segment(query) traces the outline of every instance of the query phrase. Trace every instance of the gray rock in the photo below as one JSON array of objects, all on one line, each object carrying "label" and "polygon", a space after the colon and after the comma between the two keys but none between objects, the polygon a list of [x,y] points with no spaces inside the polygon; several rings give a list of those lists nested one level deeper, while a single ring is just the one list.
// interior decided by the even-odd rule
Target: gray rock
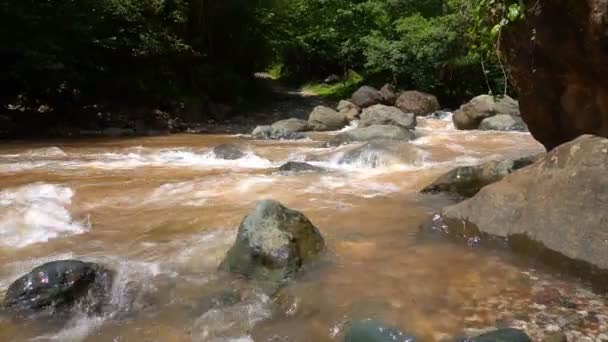
[{"label": "gray rock", "polygon": [[420,149],[409,143],[404,143],[384,141],[374,141],[360,146],[348,149],[339,160],[339,164],[359,164],[374,168],[399,164],[403,164],[416,165],[422,161],[423,155]]},{"label": "gray rock", "polygon": [[255,208],[241,223],[235,243],[228,252],[220,266],[221,270],[243,275],[258,282],[266,291],[272,293],[288,280],[295,275],[302,266],[313,261],[319,257],[324,248],[324,241],[318,229],[300,212],[286,208],[278,202],[270,200],[258,201]]},{"label": "gray rock", "polygon": [[308,131],[310,129],[308,121],[300,119],[294,118],[289,119],[281,120],[272,124],[272,129],[276,132],[284,132],[286,135],[291,133]]},{"label": "gray rock", "polygon": [[421,192],[426,193],[436,193],[443,192],[452,193],[466,198],[474,196],[477,193],[485,186],[496,182],[515,171],[532,164],[536,161],[540,159],[543,155],[535,155],[514,159],[499,161],[493,161],[479,165],[458,167],[441,176],[431,184],[423,189]]},{"label": "gray rock", "polygon": [[10,312],[19,313],[34,313],[48,310],[52,313],[62,310],[68,310],[77,305],[89,312],[100,312],[110,293],[113,273],[99,265],[75,260],[63,260],[50,262],[35,268],[30,272],[13,282],[10,286],[5,295],[3,306]]},{"label": "gray rock", "polygon": [[324,83],[328,84],[332,84],[336,83],[340,81],[340,77],[337,75],[333,74],[324,79]]},{"label": "gray rock", "polygon": [[510,131],[519,131],[524,132],[528,131],[528,128],[524,121],[520,117],[503,114],[499,114],[492,117],[487,118],[482,121],[479,127],[480,130]]},{"label": "gray rock", "polygon": [[[534,164],[507,176],[500,181],[485,187],[473,198],[444,209],[442,214],[445,218],[454,222],[465,222],[475,226],[484,233],[513,240],[517,238],[532,242],[567,258],[588,264],[600,270],[608,270],[608,248],[606,242],[608,238],[608,151],[608,139],[586,135],[556,148]],[[455,230],[462,229],[458,225]]]},{"label": "gray rock", "polygon": [[394,106],[396,102],[397,99],[396,90],[394,86],[390,84],[386,84],[380,89],[380,93],[382,97],[383,101],[383,103],[390,106]]},{"label": "gray rock", "polygon": [[439,103],[436,97],[433,95],[417,91],[404,91],[398,98],[395,105],[405,113],[413,113],[420,116],[427,115],[436,111],[440,109]]},{"label": "gray rock", "polygon": [[362,86],[354,93],[351,98],[351,102],[360,108],[366,108],[373,105],[382,103],[383,98],[380,92],[376,89],[372,87],[368,86]]},{"label": "gray rock", "polygon": [[230,160],[234,160],[242,158],[244,154],[239,148],[239,147],[233,144],[222,144],[214,147],[213,152],[215,154],[216,158]]},{"label": "gray rock", "polygon": [[395,328],[386,326],[384,323],[368,319],[366,320],[361,320],[352,322],[349,327],[345,335],[344,342],[415,342],[417,339]]},{"label": "gray rock", "polygon": [[416,116],[412,113],[405,113],[396,107],[381,105],[374,105],[363,110],[360,122],[358,127],[368,127],[374,125],[389,125],[398,126],[407,129],[414,129],[416,126]]},{"label": "gray rock", "polygon": [[295,140],[307,138],[305,134],[300,132],[291,132],[281,129],[275,129],[271,126],[257,126],[252,132],[251,136],[255,139],[268,140]]},{"label": "gray rock", "polygon": [[298,162],[290,161],[281,166],[279,169],[280,172],[320,172],[325,171],[325,169],[306,163],[302,162]]},{"label": "gray rock", "polygon": [[453,120],[454,124],[457,129],[466,130],[478,129],[483,120],[490,117],[501,114],[513,116],[520,116],[519,105],[517,101],[508,96],[501,97],[497,97],[489,95],[482,95],[474,98],[469,102],[460,107],[461,108],[454,113]]},{"label": "gray rock", "polygon": [[368,127],[358,128],[338,134],[331,142],[332,145],[337,145],[352,142],[367,142],[379,140],[396,140],[407,141],[412,140],[415,136],[413,132],[398,126],[384,125],[373,125]]},{"label": "gray rock", "polygon": [[311,128],[316,131],[325,131],[338,130],[346,126],[348,122],[346,116],[342,113],[337,112],[330,108],[322,106],[316,106],[310,115],[308,122]]}]

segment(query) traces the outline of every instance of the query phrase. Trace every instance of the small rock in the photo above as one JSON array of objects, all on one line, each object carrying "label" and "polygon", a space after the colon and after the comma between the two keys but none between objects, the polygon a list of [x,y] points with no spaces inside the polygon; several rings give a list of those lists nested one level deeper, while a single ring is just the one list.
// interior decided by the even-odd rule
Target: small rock
[{"label": "small rock", "polygon": [[222,144],[214,147],[213,152],[216,158],[228,160],[234,160],[242,158],[244,154],[239,148],[239,147],[233,144]]},{"label": "small rock", "polygon": [[325,171],[325,169],[320,167],[315,166],[307,163],[302,162],[298,162],[290,161],[280,166],[279,171],[282,172],[320,172]]}]

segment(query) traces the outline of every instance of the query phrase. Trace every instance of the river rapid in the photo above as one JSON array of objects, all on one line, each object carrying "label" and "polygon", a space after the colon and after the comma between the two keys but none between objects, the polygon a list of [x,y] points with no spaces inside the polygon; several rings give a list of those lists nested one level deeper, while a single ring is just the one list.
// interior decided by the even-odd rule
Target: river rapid
[{"label": "river rapid", "polygon": [[[422,238],[418,231],[422,221],[453,200],[443,195],[421,195],[418,191],[455,166],[543,152],[542,146],[526,133],[508,133],[454,130],[450,118],[420,118],[414,157],[368,153],[347,162],[342,157],[350,147],[324,147],[335,132],[313,134],[301,141],[256,141],[245,135],[178,135],[148,138],[2,143],[0,147],[0,296],[17,277],[47,261],[72,258],[104,264],[117,271],[109,311],[102,316],[77,315],[65,323],[11,319],[0,315],[0,341],[341,341],[344,325],[354,318],[377,318],[433,342],[453,336],[474,333],[502,325],[523,328],[536,340],[557,330],[572,330],[575,338],[598,337],[608,324],[606,296],[593,293],[587,284],[501,250],[486,249],[440,239]],[[216,268],[233,242],[240,222],[260,199],[274,199],[305,214],[320,230],[329,248],[325,262],[305,272],[272,299],[252,288],[243,300],[225,308],[209,307],[207,298],[220,290],[248,286],[241,281],[218,274]],[[292,159],[327,168],[328,172],[281,174],[276,168]],[[234,143],[247,152],[241,159],[229,161],[216,158],[211,149],[221,143]],[[570,302],[542,300],[556,291]],[[579,326],[564,326],[563,319],[569,323],[580,315]]]}]

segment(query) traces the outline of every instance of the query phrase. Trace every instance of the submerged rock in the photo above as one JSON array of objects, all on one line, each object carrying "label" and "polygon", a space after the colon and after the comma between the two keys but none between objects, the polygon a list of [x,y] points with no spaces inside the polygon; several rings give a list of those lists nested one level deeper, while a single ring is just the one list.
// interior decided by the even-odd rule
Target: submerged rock
[{"label": "submerged rock", "polygon": [[459,342],[532,342],[532,340],[524,331],[516,329],[510,328],[504,328],[506,329],[501,329],[484,334],[477,337],[469,338],[465,338],[459,339]]},{"label": "submerged rock", "polygon": [[213,152],[216,158],[228,160],[234,160],[242,158],[244,154],[239,148],[239,147],[233,144],[222,144],[214,147]]},{"label": "submerged rock", "polygon": [[367,127],[374,125],[389,125],[398,126],[407,129],[414,129],[416,126],[416,116],[412,113],[405,113],[396,107],[381,105],[374,105],[363,110],[359,126],[360,128]]},{"label": "submerged rock", "polygon": [[300,212],[286,208],[278,202],[270,200],[264,200],[258,202],[255,208],[241,223],[235,243],[228,252],[220,266],[221,270],[243,275],[260,283],[265,290],[273,292],[297,273],[302,266],[313,261],[320,255],[324,248],[324,241],[317,228]]},{"label": "submerged rock", "polygon": [[420,149],[415,146],[408,143],[390,143],[379,141],[375,141],[347,150],[339,160],[339,164],[361,164],[373,168],[401,164],[415,165],[423,159]]},{"label": "submerged rock", "polygon": [[330,108],[322,106],[316,106],[309,116],[308,124],[310,125],[310,128],[316,131],[325,131],[338,130],[346,126],[348,122],[347,118],[343,113],[337,112]]},{"label": "submerged rock", "polygon": [[113,273],[99,265],[75,260],[63,260],[50,262],[35,268],[30,272],[13,282],[6,293],[3,305],[9,312],[20,313],[34,313],[49,310],[53,312],[72,309],[77,304],[89,312],[100,312],[110,293]]},{"label": "submerged rock", "polygon": [[509,115],[500,114],[489,118],[484,119],[481,123],[479,127],[480,130],[508,131],[517,131],[524,132],[529,131],[525,123],[521,118],[521,117]]},{"label": "submerged rock", "polygon": [[281,166],[279,169],[280,172],[320,172],[325,171],[325,169],[320,167],[315,166],[307,163],[302,162],[298,162],[290,161]]},{"label": "submerged rock", "polygon": [[351,98],[351,102],[360,108],[366,108],[376,104],[379,104],[383,102],[383,98],[380,92],[376,89],[372,87],[368,86],[362,86],[354,93]]},{"label": "submerged rock", "polygon": [[498,115],[520,116],[519,105],[517,101],[508,96],[500,97],[489,95],[482,95],[474,98],[469,102],[460,107],[453,115],[453,123],[457,129],[466,130],[471,130],[478,129],[483,120]]},{"label": "submerged rock", "polygon": [[401,94],[398,98],[396,102],[396,106],[404,112],[407,113],[413,113],[419,116],[427,115],[441,109],[437,98],[433,95],[417,91],[406,91]]},{"label": "submerged rock", "polygon": [[417,339],[403,332],[398,329],[386,326],[384,323],[372,320],[359,320],[351,323],[345,335],[344,342],[415,342]]},{"label": "submerged rock", "polygon": [[468,166],[458,167],[441,176],[430,185],[421,190],[422,193],[434,193],[445,192],[455,194],[466,198],[474,196],[477,193],[485,186],[491,184],[500,180],[509,174],[517,170],[532,164],[543,156],[541,155],[529,156],[520,158],[500,161],[494,161],[474,166]]},{"label": "submerged rock", "polygon": [[336,145],[352,142],[367,142],[381,140],[395,140],[408,141],[414,139],[415,136],[413,132],[402,127],[389,125],[371,125],[371,126],[354,129],[346,132],[341,133],[335,137],[331,144]]},{"label": "submerged rock", "polygon": [[532,165],[507,176],[500,181],[485,187],[472,198],[443,210],[443,216],[456,222],[466,222],[475,226],[483,233],[509,239],[511,244],[522,240],[526,246],[539,245],[537,250],[547,249],[557,255],[590,265],[591,269],[608,270],[608,248],[606,242],[608,235],[608,163],[608,139],[587,135],[558,147]]}]

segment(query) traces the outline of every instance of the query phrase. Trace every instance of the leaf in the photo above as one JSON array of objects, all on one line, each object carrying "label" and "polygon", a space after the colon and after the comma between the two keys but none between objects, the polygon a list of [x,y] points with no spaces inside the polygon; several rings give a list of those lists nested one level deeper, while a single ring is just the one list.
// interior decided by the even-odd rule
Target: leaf
[{"label": "leaf", "polygon": [[508,9],[507,17],[510,22],[515,22],[520,17],[521,13],[521,7],[517,4],[513,4],[509,6]]},{"label": "leaf", "polygon": [[498,36],[502,28],[502,25],[498,24],[496,24],[492,29],[490,33],[492,39],[496,39]]}]

